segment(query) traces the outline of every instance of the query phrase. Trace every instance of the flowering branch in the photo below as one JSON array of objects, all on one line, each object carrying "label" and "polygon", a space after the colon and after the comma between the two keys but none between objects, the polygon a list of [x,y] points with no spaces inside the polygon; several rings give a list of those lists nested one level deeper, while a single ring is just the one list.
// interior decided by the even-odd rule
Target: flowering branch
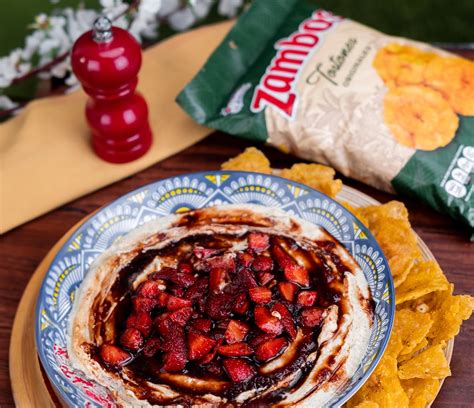
[{"label": "flowering branch", "polygon": [[0,58],[0,116],[9,115],[25,104],[12,101],[5,93],[9,87],[37,75],[41,79],[62,78],[68,87],[77,87],[77,81],[71,70],[69,54],[71,48],[77,38],[92,27],[94,21],[100,14],[104,14],[114,21],[114,25],[126,29],[140,41],[156,41],[159,36],[158,30],[161,25],[166,25],[175,31],[186,30],[209,15],[213,6],[217,5],[217,13],[225,18],[234,17],[242,8],[244,0],[135,0],[130,3],[126,3],[122,0],[100,0],[101,11],[79,7],[78,9],[66,8],[56,10],[52,15],[41,14],[36,17],[34,23],[29,27],[35,30],[25,40],[25,46],[14,50],[7,56]]}]

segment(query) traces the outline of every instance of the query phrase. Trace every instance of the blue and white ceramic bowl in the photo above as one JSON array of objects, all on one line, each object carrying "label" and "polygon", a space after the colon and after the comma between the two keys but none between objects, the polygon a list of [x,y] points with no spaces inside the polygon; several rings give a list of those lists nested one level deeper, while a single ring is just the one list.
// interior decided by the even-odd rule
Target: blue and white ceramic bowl
[{"label": "blue and white ceramic bowl", "polygon": [[324,228],[347,247],[362,268],[371,289],[375,305],[375,320],[368,348],[360,366],[350,382],[331,401],[330,406],[339,406],[349,399],[362,385],[377,365],[387,345],[393,322],[395,305],[393,284],[388,264],[377,242],[365,226],[340,204],[323,194],[304,185],[275,176],[247,172],[213,171],[178,176],[153,183],[138,189],[120,198],[100,210],[80,226],[58,252],[47,273],[41,288],[36,310],[36,341],[39,357],[46,373],[61,400],[68,406],[79,407],[114,406],[113,400],[106,389],[90,380],[82,373],[72,368],[66,351],[68,323],[76,291],[94,260],[117,240],[138,226],[162,216],[194,209],[231,203],[236,204],[252,203],[279,208]]}]

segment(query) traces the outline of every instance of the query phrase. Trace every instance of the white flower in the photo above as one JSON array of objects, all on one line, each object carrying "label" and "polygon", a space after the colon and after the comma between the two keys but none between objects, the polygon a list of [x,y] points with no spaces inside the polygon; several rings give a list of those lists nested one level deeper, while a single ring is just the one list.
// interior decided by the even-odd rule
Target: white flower
[{"label": "white flower", "polygon": [[0,111],[5,110],[9,110],[17,107],[18,105],[18,103],[12,101],[9,97],[4,95],[0,95]]},{"label": "white flower", "polygon": [[243,4],[243,0],[220,0],[218,6],[218,13],[221,15],[228,17],[232,17],[236,16],[236,15],[239,10],[239,9]]},{"label": "white flower", "polygon": [[161,8],[160,9],[158,13],[159,16],[162,17],[167,16],[176,11],[180,6],[181,5],[180,0],[162,0]]},{"label": "white flower", "polygon": [[168,17],[168,21],[171,27],[176,30],[181,31],[185,30],[192,26],[196,22],[197,18],[189,6],[173,13]]},{"label": "white flower", "polygon": [[152,15],[153,15],[157,14],[160,9],[162,5],[162,1],[160,0],[141,0],[139,4],[139,8],[138,9],[140,14],[145,13]]},{"label": "white flower", "polygon": [[198,18],[202,18],[208,15],[208,14],[213,3],[213,0],[190,0],[190,4],[193,10],[193,11]]}]

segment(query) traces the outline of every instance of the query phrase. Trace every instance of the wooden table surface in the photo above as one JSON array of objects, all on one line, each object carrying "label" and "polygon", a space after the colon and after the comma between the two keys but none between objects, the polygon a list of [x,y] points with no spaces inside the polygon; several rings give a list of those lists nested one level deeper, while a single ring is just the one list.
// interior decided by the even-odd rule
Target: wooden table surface
[{"label": "wooden table surface", "polygon": [[[57,240],[76,223],[89,213],[130,191],[154,181],[179,174],[195,171],[218,169],[222,162],[239,153],[252,143],[236,139],[221,133],[215,133],[200,143],[137,174],[72,202],[13,230],[0,237],[0,407],[4,408],[13,406],[13,402],[8,372],[8,354],[11,330],[17,305],[28,280],[38,264]],[[469,231],[448,218],[417,202],[403,199],[410,212],[410,217],[413,227],[430,248],[451,282],[455,283],[455,293],[474,293],[474,243],[469,242]],[[439,407],[472,407],[474,399],[474,319],[463,324],[460,335],[456,338],[451,366],[453,376],[448,378],[434,406]],[[260,146],[270,159],[273,167],[280,168],[287,167],[300,160],[292,156],[286,155],[270,147]],[[345,184],[356,188],[382,202],[392,200],[392,196],[355,182],[343,178]]]}]

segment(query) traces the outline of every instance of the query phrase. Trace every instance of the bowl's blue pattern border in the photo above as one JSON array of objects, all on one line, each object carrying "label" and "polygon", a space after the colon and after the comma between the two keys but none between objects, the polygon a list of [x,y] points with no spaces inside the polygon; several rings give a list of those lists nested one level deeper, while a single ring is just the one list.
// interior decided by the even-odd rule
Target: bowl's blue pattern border
[{"label": "bowl's blue pattern border", "polygon": [[119,198],[109,205],[101,209],[77,229],[59,251],[50,266],[41,288],[36,309],[36,345],[41,362],[59,397],[69,406],[114,406],[108,391],[99,385],[87,379],[85,375],[71,368],[66,351],[68,322],[75,292],[94,259],[122,236],[136,227],[158,217],[191,209],[230,203],[251,203],[280,208],[290,213],[323,227],[346,246],[353,255],[365,273],[375,301],[375,321],[368,349],[361,364],[353,378],[328,405],[339,406],[349,399],[365,381],[378,363],[386,347],[392,327],[395,309],[393,284],[388,264],[377,242],[365,226],[340,204],[323,194],[304,185],[275,176],[248,172],[220,171],[208,171],[177,176],[152,183]]}]

